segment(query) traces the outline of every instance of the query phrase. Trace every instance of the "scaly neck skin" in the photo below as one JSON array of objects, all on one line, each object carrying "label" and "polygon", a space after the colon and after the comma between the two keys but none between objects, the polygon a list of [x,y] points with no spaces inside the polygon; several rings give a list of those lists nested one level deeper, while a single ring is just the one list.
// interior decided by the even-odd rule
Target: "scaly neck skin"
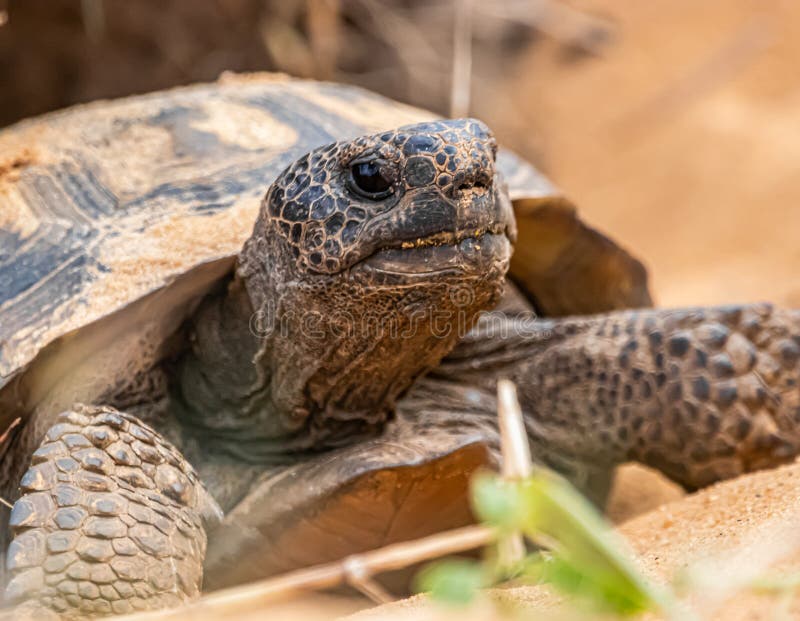
[{"label": "scaly neck skin", "polygon": [[[224,293],[206,299],[192,319],[189,349],[179,364],[179,394],[184,408],[181,421],[215,446],[251,462],[282,460],[287,453],[328,448],[356,442],[379,432],[393,412],[395,401],[418,376],[437,364],[471,325],[478,312],[497,303],[503,278],[496,271],[468,278],[455,274],[406,286],[377,285],[346,273],[330,278],[287,277],[291,270],[273,236],[265,235],[257,224],[256,232],[240,254],[236,275]],[[467,304],[453,305],[455,289],[471,291]]]}]

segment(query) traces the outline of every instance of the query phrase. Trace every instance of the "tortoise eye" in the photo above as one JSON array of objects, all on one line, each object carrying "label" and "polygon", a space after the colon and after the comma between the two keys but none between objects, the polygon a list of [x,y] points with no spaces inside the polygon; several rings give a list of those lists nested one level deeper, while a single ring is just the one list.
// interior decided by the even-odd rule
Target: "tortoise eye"
[{"label": "tortoise eye", "polygon": [[360,195],[373,200],[378,200],[384,198],[392,193],[392,184],[382,174],[379,166],[373,162],[362,162],[353,164],[350,169],[349,182],[351,189]]}]

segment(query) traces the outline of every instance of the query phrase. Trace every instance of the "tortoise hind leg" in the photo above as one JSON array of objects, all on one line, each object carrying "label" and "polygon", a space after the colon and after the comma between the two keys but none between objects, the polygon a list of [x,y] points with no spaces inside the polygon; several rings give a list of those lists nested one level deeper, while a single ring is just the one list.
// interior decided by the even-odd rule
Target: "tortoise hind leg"
[{"label": "tortoise hind leg", "polygon": [[73,410],[61,414],[31,458],[31,466],[20,482],[21,495],[11,511],[10,523],[13,539],[7,551],[6,568],[11,578],[6,588],[6,602],[36,604],[70,617],[127,612],[173,606],[199,594],[206,543],[205,524],[220,520],[222,514],[179,452],[152,429],[130,415],[109,408],[77,406]]}]

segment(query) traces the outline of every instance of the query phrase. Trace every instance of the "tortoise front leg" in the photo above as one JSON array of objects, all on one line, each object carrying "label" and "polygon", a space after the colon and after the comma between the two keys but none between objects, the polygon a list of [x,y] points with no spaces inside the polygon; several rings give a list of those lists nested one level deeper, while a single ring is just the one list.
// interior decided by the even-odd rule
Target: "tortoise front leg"
[{"label": "tortoise front leg", "polygon": [[436,374],[468,384],[486,384],[503,375],[516,381],[535,452],[546,461],[607,467],[632,458],[655,467],[690,489],[749,471],[785,463],[800,453],[800,311],[784,310],[765,304],[678,310],[651,309],[533,322],[509,318],[501,330],[496,316],[482,320]]},{"label": "tortoise front leg", "polygon": [[77,406],[61,415],[32,456],[31,466],[20,482],[21,495],[14,505],[10,519],[13,540],[8,548],[6,566],[11,578],[5,592],[7,603],[32,602],[71,618],[174,606],[198,595],[202,580],[202,567],[206,546],[205,524],[219,522],[222,514],[182,455],[155,431],[130,415],[109,408]]}]

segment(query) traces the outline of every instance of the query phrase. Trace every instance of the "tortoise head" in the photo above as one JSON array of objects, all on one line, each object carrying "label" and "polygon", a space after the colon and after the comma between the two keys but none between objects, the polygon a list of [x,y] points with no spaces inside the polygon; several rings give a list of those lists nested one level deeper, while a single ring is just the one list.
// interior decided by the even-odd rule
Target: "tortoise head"
[{"label": "tortoise head", "polygon": [[420,124],[322,147],[297,160],[274,183],[265,201],[265,215],[273,232],[283,239],[300,272],[334,275],[360,264],[378,271],[422,275],[448,268],[458,270],[485,269],[489,261],[507,262],[510,251],[509,238],[514,236],[513,215],[495,168],[497,144],[489,129],[479,121],[467,119]]},{"label": "tortoise head", "polygon": [[238,270],[267,341],[262,359],[273,387],[270,399],[280,411],[319,413],[352,421],[387,412],[393,401],[419,374],[436,365],[466,331],[480,311],[494,305],[501,295],[516,230],[510,201],[495,166],[497,143],[487,126],[474,119],[462,119],[419,124],[318,148],[297,160],[280,175],[266,195],[253,233],[240,254]]}]

